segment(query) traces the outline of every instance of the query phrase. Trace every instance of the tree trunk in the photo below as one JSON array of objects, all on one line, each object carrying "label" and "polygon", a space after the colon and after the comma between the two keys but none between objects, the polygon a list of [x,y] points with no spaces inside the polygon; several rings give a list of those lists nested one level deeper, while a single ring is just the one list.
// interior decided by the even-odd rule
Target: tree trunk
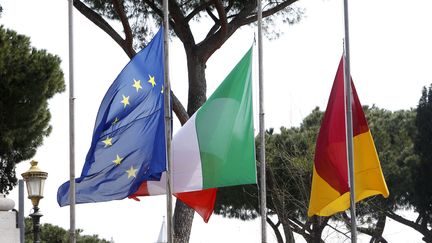
[{"label": "tree trunk", "polygon": [[424,236],[422,239],[424,241],[430,243],[432,243],[432,230],[423,227],[419,224],[417,224],[417,223],[407,219],[395,213],[390,211],[386,211],[386,216],[394,220],[411,228],[419,232],[420,233]]},{"label": "tree trunk", "polygon": [[382,236],[385,226],[386,221],[386,217],[385,213],[381,212],[379,212],[377,223],[375,227],[373,235],[370,241],[370,243],[387,243],[387,242]]},{"label": "tree trunk", "polygon": [[318,243],[325,242],[321,239],[323,230],[327,224],[329,217],[323,217],[313,216],[312,219],[312,227],[310,235],[310,240],[307,242],[314,243]]},{"label": "tree trunk", "polygon": [[295,243],[295,240],[293,232],[289,223],[288,220],[284,220],[283,219],[282,224],[284,230],[285,238],[285,242],[288,243]]},{"label": "tree trunk", "polygon": [[187,113],[191,116],[202,106],[206,100],[206,83],[205,72],[206,64],[199,55],[195,51],[191,50],[186,50],[188,71],[189,88],[188,97]]},{"label": "tree trunk", "polygon": [[188,243],[191,231],[193,219],[194,217],[194,210],[189,207],[182,202],[182,201],[177,199],[176,202],[174,214],[173,218],[174,232],[174,243]]},{"label": "tree trunk", "polygon": [[272,221],[268,216],[266,219],[266,220],[269,225],[270,225],[274,232],[277,239],[277,242],[280,243],[284,243],[283,240],[282,236],[279,229],[278,230],[279,223],[275,224]]},{"label": "tree trunk", "polygon": [[[202,105],[206,100],[206,90],[205,67],[205,63],[202,59],[197,53],[192,50],[184,48],[186,49],[188,72],[189,85],[188,100],[188,105],[187,112],[189,116],[192,116]],[[173,221],[174,229],[174,243],[188,243],[189,241],[194,215],[194,210],[189,207],[179,200],[176,200],[176,204],[175,208]]]},{"label": "tree trunk", "polygon": [[[294,243],[295,241],[293,231],[291,228],[289,220],[286,214],[285,215],[286,210],[283,205],[283,200],[282,196],[283,192],[278,188],[275,176],[272,170],[272,168],[268,167],[266,168],[267,186],[267,190],[272,192],[270,197],[274,205],[276,213],[278,216],[279,220],[282,225],[285,236],[285,242],[288,243]],[[261,165],[262,164],[258,164],[258,170]]]}]

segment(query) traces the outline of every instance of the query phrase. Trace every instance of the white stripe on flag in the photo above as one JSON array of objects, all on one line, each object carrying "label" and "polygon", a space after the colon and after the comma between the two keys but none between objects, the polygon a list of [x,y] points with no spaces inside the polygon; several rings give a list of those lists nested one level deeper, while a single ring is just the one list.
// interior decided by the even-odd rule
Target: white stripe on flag
[{"label": "white stripe on flag", "polygon": [[[203,185],[202,171],[200,154],[198,141],[196,132],[195,119],[195,113],[177,133],[174,137],[172,142],[173,164],[172,180],[173,188],[173,193],[182,192],[201,190]],[[166,179],[165,178],[166,174],[164,172],[160,181],[148,181],[147,184],[148,190],[150,195],[156,195],[165,194]]]}]

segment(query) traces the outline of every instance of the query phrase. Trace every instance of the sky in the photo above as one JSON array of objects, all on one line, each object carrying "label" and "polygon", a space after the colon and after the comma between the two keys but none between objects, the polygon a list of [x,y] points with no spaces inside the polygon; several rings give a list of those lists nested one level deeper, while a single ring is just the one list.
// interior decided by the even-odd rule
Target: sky
[{"label": "sky", "polygon": [[[350,0],[349,4],[351,72],[362,105],[373,105],[393,111],[403,109],[415,108],[420,97],[422,87],[432,84],[432,33],[431,29],[432,17],[429,12],[432,7],[430,0]],[[324,110],[342,52],[343,38],[343,0],[300,0],[295,5],[305,9],[305,16],[298,24],[290,25],[279,23],[274,27],[283,32],[279,39],[273,40],[264,39],[263,62],[265,128],[273,128],[297,126],[317,106]],[[86,153],[90,145],[94,122],[99,105],[108,87],[129,60],[121,48],[97,27],[74,10],[74,56],[76,163],[76,176],[80,175]],[[141,203],[128,199],[103,203],[76,205],[76,227],[84,230],[84,234],[96,234],[107,239],[113,239],[116,243],[131,242],[155,242],[158,236],[163,217],[166,213],[164,196],[142,198]],[[1,2],[3,8],[0,24],[30,37],[32,46],[60,56],[67,85],[68,81],[68,22],[67,1],[51,0],[36,1],[30,0],[5,0]],[[58,187],[69,179],[68,90],[49,101],[53,130],[33,159],[39,161],[39,167],[49,173],[45,189],[45,197],[39,202],[43,215],[40,222],[53,224],[69,228],[69,207],[60,208],[55,200]],[[245,222],[213,215],[207,225],[197,215],[194,219],[190,243],[211,242],[260,242],[260,220]],[[245,27],[240,29],[208,60],[206,72],[209,96],[252,44],[256,28]],[[187,101],[187,81],[185,56],[182,45],[176,38],[170,45],[170,75],[172,88],[185,106]],[[421,235],[389,220],[384,235],[389,242],[421,242]],[[19,164],[16,169],[18,177],[30,167],[28,160]],[[203,22],[192,26],[196,36],[204,37]],[[329,242],[341,242],[344,238],[328,235]],[[30,200],[26,200],[24,215],[29,215],[31,206]],[[276,242],[273,232],[268,227],[268,242]],[[257,75],[255,75],[254,88],[255,107],[257,103]],[[18,202],[18,194],[15,188],[8,197]],[[360,236],[359,242],[368,242],[368,237]],[[404,212],[409,216],[416,216],[411,212]],[[178,130],[178,121],[173,131]]]}]

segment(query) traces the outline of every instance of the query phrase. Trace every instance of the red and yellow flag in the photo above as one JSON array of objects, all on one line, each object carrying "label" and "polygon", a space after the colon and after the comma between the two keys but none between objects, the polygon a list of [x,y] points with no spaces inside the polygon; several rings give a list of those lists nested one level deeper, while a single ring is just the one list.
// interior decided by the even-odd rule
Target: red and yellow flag
[{"label": "red and yellow flag", "polygon": [[[346,132],[344,78],[343,58],[342,56],[335,78],[316,144],[315,159],[314,164],[311,194],[308,212],[308,216],[318,215],[321,216],[329,216],[338,212],[348,209],[350,205],[350,193],[348,173]],[[371,196],[381,194],[388,198],[389,192],[384,179],[379,160],[369,128],[352,80],[351,79],[352,95],[352,112],[353,134],[354,162],[355,198],[356,202]]]}]

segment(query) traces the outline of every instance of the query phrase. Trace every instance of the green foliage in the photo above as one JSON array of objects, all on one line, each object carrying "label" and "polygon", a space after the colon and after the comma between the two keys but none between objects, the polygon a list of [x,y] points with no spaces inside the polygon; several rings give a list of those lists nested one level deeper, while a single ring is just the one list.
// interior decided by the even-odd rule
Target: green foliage
[{"label": "green foliage", "polygon": [[[307,219],[307,210],[311,183],[313,154],[315,149],[314,145],[319,128],[323,113],[317,107],[310,115],[306,117],[299,128],[286,128],[282,127],[279,134],[274,134],[271,128],[266,134],[266,161],[267,165],[266,169],[267,185],[267,207],[269,215],[277,215],[278,220],[283,226],[286,235],[288,229],[297,230],[301,227],[308,227],[304,223]],[[259,203],[257,187],[253,185],[228,188],[220,188],[218,192],[215,208],[215,213],[220,214],[226,217],[234,217],[246,220],[253,219],[259,215]],[[258,139],[256,142],[256,151],[260,151],[260,144]],[[292,222],[297,222],[295,227]]]},{"label": "green foliage", "polygon": [[7,193],[16,183],[15,164],[30,158],[35,154],[36,150],[42,143],[44,137],[49,135],[51,128],[49,121],[51,116],[48,107],[47,99],[51,98],[57,93],[64,91],[65,87],[63,73],[60,68],[60,61],[59,57],[51,55],[44,50],[38,50],[31,47],[29,38],[0,26],[0,140],[0,193]]},{"label": "green foliage", "polygon": [[259,216],[258,207],[259,209],[258,194],[258,190],[256,185],[246,185],[242,186],[238,186],[219,188],[217,193],[217,197],[214,210],[214,213],[230,218],[236,218],[244,220],[249,220],[254,219]]},{"label": "green foliage", "polygon": [[388,199],[378,198],[387,206],[389,211],[394,211],[398,209],[406,209],[409,205],[407,198],[412,192],[412,181],[411,168],[417,159],[413,149],[413,138],[415,134],[414,119],[416,114],[415,110],[402,110],[393,112],[372,106],[372,108],[366,108],[365,111],[381,164],[387,185],[390,191],[390,195]]},{"label": "green foliage", "polygon": [[432,174],[432,102],[432,83],[429,88],[423,87],[422,94],[417,109],[417,114],[415,121],[417,132],[414,142],[414,149],[419,156],[419,160],[416,167],[412,169],[412,174],[415,175],[414,179],[414,191],[411,198],[411,202],[415,209],[419,214],[419,222],[424,227],[430,227],[432,224],[432,180],[429,178]]},{"label": "green foliage", "polygon": [[[290,128],[292,129],[281,128],[281,133],[273,136],[269,141],[268,145],[269,155],[267,156],[269,169],[273,173],[269,175],[270,182],[269,185],[269,193],[273,194],[273,204],[281,204],[275,206],[274,210],[285,213],[285,217],[300,219],[306,219],[306,211],[309,199],[312,166],[311,161],[313,161],[313,153],[314,147],[310,145],[314,142],[314,132],[304,129]],[[277,194],[278,200],[275,199]]]},{"label": "green foliage", "polygon": [[[297,222],[296,224],[312,232],[314,228],[308,228],[314,221],[306,216],[309,201],[312,173],[312,166],[316,139],[323,113],[316,107],[303,121],[300,127],[282,128],[280,134],[268,133],[266,137],[267,185],[267,199],[269,214],[276,214],[279,221],[283,224],[284,219]],[[411,197],[418,194],[414,189],[414,182],[419,175],[416,168],[419,163],[419,157],[415,154],[413,139],[416,134],[415,120],[416,116],[416,110],[402,110],[393,112],[373,106],[371,107],[363,107],[372,133],[385,178],[390,191],[390,196],[387,200],[380,196],[372,197],[357,204],[359,219],[363,224],[372,228],[376,227],[374,224],[384,211],[393,212],[399,209],[406,209],[412,206]],[[236,217],[248,220],[259,215],[257,189],[251,192],[242,187],[237,188],[222,189],[217,201],[215,213],[230,217]],[[336,219],[345,220],[336,215]],[[429,176],[421,175],[427,180]],[[259,151],[259,143],[257,143],[257,151]],[[432,117],[424,119],[431,121]],[[295,230],[295,226],[291,225],[292,229]],[[432,188],[431,185],[424,189]],[[321,225],[316,228],[325,227]]]},{"label": "green foliage", "polygon": [[[47,223],[41,225],[41,234],[40,232],[41,243],[65,243],[69,242],[69,233],[66,229]],[[77,236],[76,241],[78,243],[108,243],[111,242],[104,239],[100,239],[97,235],[80,235],[84,230],[79,229],[75,231]],[[25,218],[25,243],[33,243],[33,226],[31,218]]]},{"label": "green foliage", "polygon": [[372,135],[381,165],[385,180],[390,192],[389,198],[384,198],[380,195],[368,198],[358,203],[356,209],[358,222],[362,226],[359,230],[372,236],[373,242],[378,242],[382,235],[385,225],[387,213],[392,213],[400,209],[408,209],[410,205],[407,199],[412,192],[412,181],[411,168],[414,162],[417,158],[414,152],[412,139],[415,134],[414,120],[415,116],[415,110],[401,110],[393,112],[373,106],[371,107],[363,107]]}]

